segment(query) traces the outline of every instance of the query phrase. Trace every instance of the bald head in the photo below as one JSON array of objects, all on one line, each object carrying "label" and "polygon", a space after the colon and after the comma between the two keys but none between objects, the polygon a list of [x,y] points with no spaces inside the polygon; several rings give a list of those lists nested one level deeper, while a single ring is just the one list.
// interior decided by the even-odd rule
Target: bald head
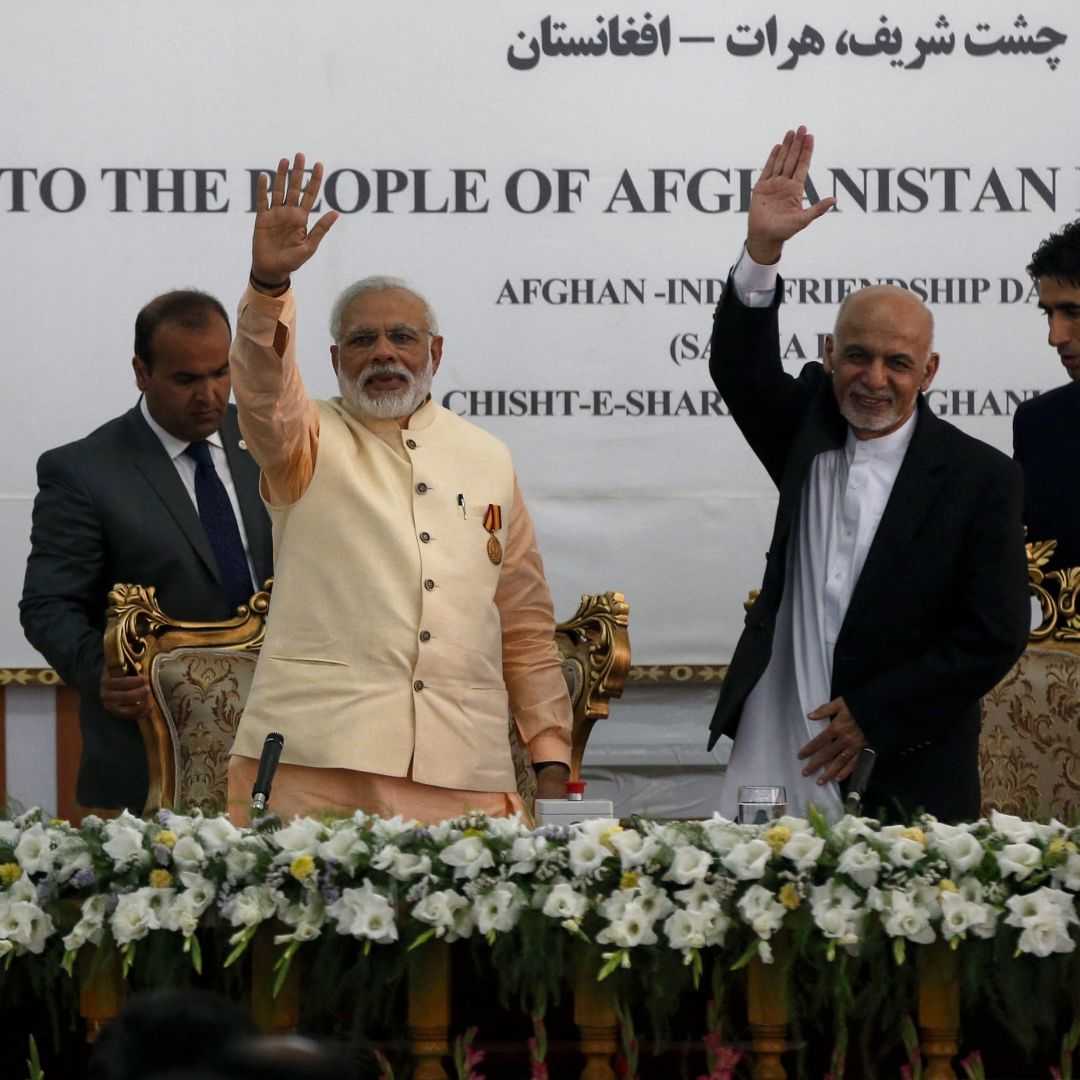
[{"label": "bald head", "polygon": [[914,412],[919,392],[928,388],[936,372],[940,358],[932,351],[933,317],[925,305],[909,291],[893,286],[875,285],[848,295],[839,308],[833,334],[826,339],[825,366],[832,373],[834,389],[840,410],[860,439],[880,437],[898,429]]},{"label": "bald head", "polygon": [[929,308],[910,291],[893,285],[872,285],[848,294],[841,303],[838,309],[833,331],[834,335],[839,333],[842,321],[850,313],[865,319],[867,311],[883,317],[888,312],[894,313],[892,317],[905,321],[910,320],[913,326],[922,325],[926,336],[927,354],[933,347],[933,316]]}]

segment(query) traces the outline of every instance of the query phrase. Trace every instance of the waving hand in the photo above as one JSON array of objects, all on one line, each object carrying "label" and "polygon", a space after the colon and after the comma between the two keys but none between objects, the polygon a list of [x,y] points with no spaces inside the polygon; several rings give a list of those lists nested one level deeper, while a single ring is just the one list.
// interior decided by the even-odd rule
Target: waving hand
[{"label": "waving hand", "polygon": [[259,174],[256,215],[252,243],[252,283],[263,292],[281,292],[288,284],[289,276],[314,254],[326,233],[339,215],[335,210],[322,215],[309,230],[308,219],[319,193],[323,175],[323,164],[316,161],[307,187],[303,186],[305,159],[303,154],[297,153],[290,172],[288,158],[280,159],[269,193],[266,174]]},{"label": "waving hand", "polygon": [[752,193],[748,217],[747,253],[757,262],[766,264],[778,261],[784,243],[835,205],[836,198],[826,198],[809,207],[803,207],[805,184],[813,154],[814,139],[802,125],[797,131],[788,131],[782,143],[774,146]]}]

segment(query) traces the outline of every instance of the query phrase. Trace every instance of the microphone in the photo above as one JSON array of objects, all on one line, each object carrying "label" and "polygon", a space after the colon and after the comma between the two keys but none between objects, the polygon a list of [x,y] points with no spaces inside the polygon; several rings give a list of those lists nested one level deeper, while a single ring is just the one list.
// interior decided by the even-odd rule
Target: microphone
[{"label": "microphone", "polygon": [[862,802],[868,782],[876,760],[876,751],[868,746],[864,746],[860,751],[850,780],[849,787],[844,806],[845,813],[858,817],[862,807]]},{"label": "microphone", "polygon": [[284,742],[283,736],[276,732],[270,732],[266,737],[261,755],[256,779],[252,791],[251,807],[253,816],[263,816],[270,794],[273,777],[278,765]]}]

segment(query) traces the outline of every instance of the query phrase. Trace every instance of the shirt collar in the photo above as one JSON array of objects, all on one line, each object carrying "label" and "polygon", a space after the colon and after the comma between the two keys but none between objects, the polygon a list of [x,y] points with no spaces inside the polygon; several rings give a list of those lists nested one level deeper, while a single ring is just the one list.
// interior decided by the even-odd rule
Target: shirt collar
[{"label": "shirt collar", "polygon": [[[144,419],[157,437],[171,460],[175,460],[186,450],[190,442],[176,437],[164,429],[152,416],[149,411],[145,396],[140,397],[140,410]],[[224,450],[224,445],[219,431],[216,430],[207,437],[205,441]]]}]

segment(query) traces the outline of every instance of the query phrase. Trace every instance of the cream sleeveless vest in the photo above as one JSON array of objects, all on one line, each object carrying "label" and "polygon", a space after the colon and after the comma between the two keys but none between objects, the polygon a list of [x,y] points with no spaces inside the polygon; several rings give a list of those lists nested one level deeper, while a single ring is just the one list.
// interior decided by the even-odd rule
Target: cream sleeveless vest
[{"label": "cream sleeveless vest", "polygon": [[496,438],[430,401],[413,416],[408,429],[376,420],[396,445],[389,445],[335,400],[321,403],[317,463],[307,491],[290,507],[269,507],[274,533],[275,581],[266,637],[232,752],[258,759],[267,732],[277,730],[285,736],[282,761],[307,766],[343,768],[395,776],[406,776],[411,760],[413,780],[430,785],[474,790],[513,791],[516,783],[508,742],[508,700],[503,680],[500,616],[493,600],[501,569],[489,559],[484,519],[489,503],[501,508],[500,542],[505,546],[515,486],[509,450]]}]

